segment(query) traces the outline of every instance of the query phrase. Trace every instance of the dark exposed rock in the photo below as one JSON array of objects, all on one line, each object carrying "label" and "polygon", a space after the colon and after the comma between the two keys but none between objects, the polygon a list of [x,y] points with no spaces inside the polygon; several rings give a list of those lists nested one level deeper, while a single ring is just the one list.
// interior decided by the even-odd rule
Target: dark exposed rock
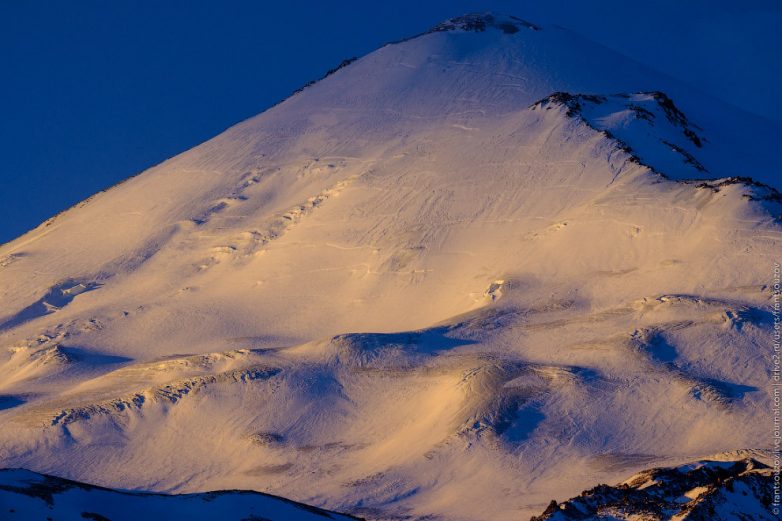
[{"label": "dark exposed rock", "polygon": [[707,172],[707,169],[691,154],[681,147],[675,144],[665,140],[661,141],[668,146],[673,150],[679,154],[684,158],[685,163],[689,164],[697,170],[701,172]]},{"label": "dark exposed rock", "polygon": [[[747,458],[739,461],[705,461],[673,468],[656,468],[641,472],[623,483],[613,486],[602,484],[583,492],[577,497],[559,504],[553,500],[540,516],[532,516],[531,521],[597,520],[602,519],[623,520],[636,519],[663,520],[677,519],[718,521],[733,512],[742,513],[746,519],[769,520],[773,519],[770,509],[773,476],[770,468],[754,459]],[[736,493],[737,489],[743,492],[739,499]],[[767,517],[762,516],[765,509]]]}]

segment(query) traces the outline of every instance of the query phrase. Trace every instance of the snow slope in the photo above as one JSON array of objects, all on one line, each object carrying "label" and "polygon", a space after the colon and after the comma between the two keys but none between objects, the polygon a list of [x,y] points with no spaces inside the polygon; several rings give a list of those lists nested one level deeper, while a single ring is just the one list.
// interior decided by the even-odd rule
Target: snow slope
[{"label": "snow slope", "polygon": [[725,451],[767,448],[767,359],[773,262],[780,259],[780,193],[765,184],[779,179],[775,148],[780,130],[564,30],[497,15],[474,15],[448,21],[422,36],[391,44],[338,70],[268,111],[73,208],[0,248],[0,460],[3,464],[117,488],[176,493],[249,488],[376,519],[434,516],[449,519],[512,519],[540,513],[552,498],[565,499],[599,482],[613,482],[650,465],[674,464]]}]

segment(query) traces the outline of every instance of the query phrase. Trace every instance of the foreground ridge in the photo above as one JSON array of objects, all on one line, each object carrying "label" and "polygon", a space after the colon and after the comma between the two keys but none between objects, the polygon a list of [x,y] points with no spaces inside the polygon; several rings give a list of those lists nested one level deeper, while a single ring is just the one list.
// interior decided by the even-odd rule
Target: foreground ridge
[{"label": "foreground ridge", "polygon": [[771,467],[751,458],[732,461],[704,460],[676,467],[656,468],[644,471],[615,486],[599,485],[583,492],[577,497],[559,504],[554,500],[542,515],[532,517],[530,521],[645,520],[674,520],[679,521],[749,519],[760,521],[777,519],[771,512],[773,476]]},{"label": "foreground ridge", "polygon": [[143,519],[187,519],[193,521],[219,519],[229,521],[304,521],[329,519],[337,521],[361,520],[362,518],[332,512],[277,496],[252,491],[238,490],[228,490],[176,495],[123,491],[115,490],[21,469],[0,469],[0,517],[5,520],[56,519],[91,519],[97,521],[117,521]]}]

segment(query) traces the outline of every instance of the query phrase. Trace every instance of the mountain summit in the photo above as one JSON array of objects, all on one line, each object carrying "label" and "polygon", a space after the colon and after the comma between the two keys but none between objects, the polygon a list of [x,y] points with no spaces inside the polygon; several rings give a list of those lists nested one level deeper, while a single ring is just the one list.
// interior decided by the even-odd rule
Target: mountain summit
[{"label": "mountain summit", "polygon": [[498,14],[488,12],[482,14],[476,13],[472,13],[450,19],[443,22],[435,26],[430,32],[457,30],[481,32],[489,28],[493,28],[498,29],[507,34],[512,34],[524,29],[539,30],[539,27],[518,17]]},{"label": "mountain summit", "polygon": [[0,458],[5,465],[120,489],[185,493],[222,489],[251,489],[370,518],[515,519],[541,513],[552,499],[562,501],[599,483],[616,483],[650,466],[671,466],[747,448],[762,460],[767,443],[766,342],[771,330],[771,278],[779,250],[781,197],[775,189],[777,128],[563,29],[533,24],[517,18],[486,14],[454,18],[421,35],[377,50],[336,70],[267,111],[51,219],[0,250]]}]

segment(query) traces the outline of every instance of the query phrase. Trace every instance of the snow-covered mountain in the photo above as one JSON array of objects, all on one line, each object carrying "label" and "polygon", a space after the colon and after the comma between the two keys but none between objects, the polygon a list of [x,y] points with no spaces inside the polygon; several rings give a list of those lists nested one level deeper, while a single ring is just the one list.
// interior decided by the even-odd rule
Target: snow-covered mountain
[{"label": "snow-covered mountain", "polygon": [[0,463],[119,489],[174,493],[247,488],[373,519],[517,519],[541,513],[552,498],[561,501],[599,483],[614,483],[648,467],[677,465],[720,452],[769,448],[768,348],[774,262],[780,259],[782,196],[772,187],[778,179],[778,128],[562,29],[488,13],[452,19],[419,36],[389,45],[346,65],[250,120],[63,213],[0,249]]}]

